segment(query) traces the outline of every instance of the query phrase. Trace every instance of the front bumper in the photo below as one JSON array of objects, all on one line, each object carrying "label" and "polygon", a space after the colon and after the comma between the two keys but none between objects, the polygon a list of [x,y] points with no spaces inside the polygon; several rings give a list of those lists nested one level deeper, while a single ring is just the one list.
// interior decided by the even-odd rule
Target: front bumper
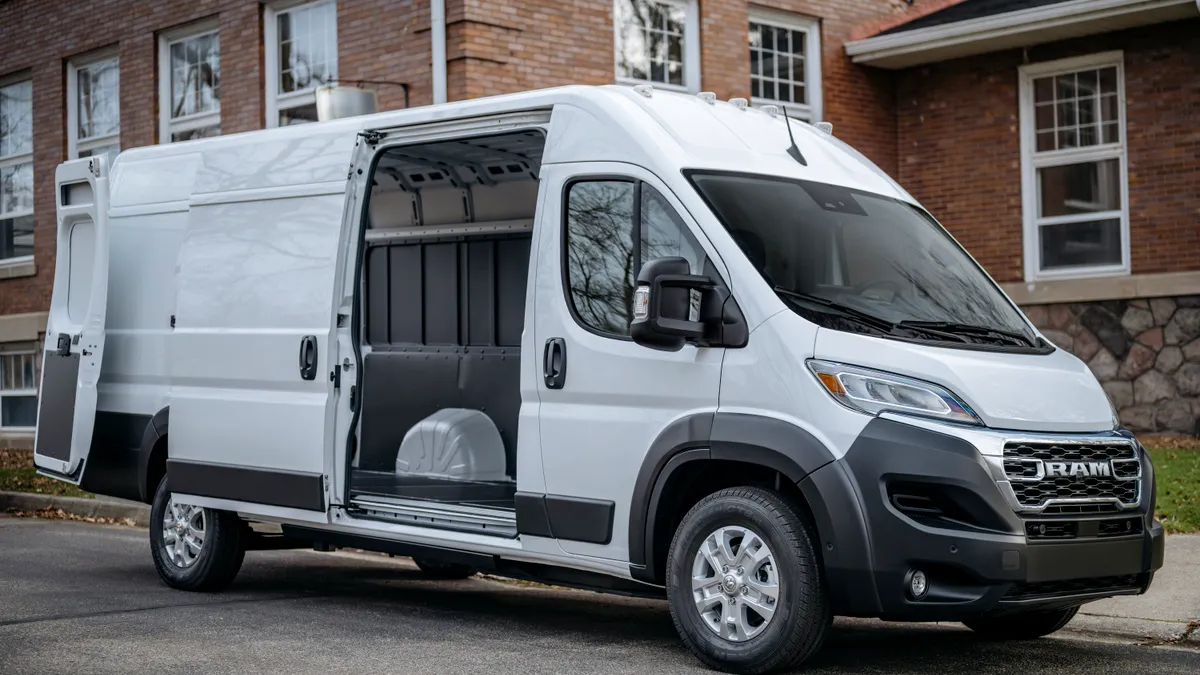
[{"label": "front bumper", "polygon": [[[984,613],[1065,607],[1105,597],[1145,592],[1163,560],[1163,530],[1153,519],[1153,476],[1149,460],[1142,455],[1142,500],[1137,508],[1113,513],[1048,516],[1017,513],[1001,493],[986,460],[972,443],[961,437],[884,418],[871,421],[844,457],[810,474],[799,485],[813,510],[835,614],[904,620],[959,620]],[[921,569],[928,578],[928,593],[915,599],[908,590],[912,571]]]}]

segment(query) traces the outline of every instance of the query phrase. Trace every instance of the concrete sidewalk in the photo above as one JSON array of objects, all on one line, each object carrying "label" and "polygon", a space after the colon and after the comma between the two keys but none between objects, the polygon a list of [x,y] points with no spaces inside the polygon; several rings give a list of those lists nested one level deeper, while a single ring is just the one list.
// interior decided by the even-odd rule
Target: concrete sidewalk
[{"label": "concrete sidewalk", "polygon": [[1067,631],[1128,641],[1133,640],[1148,644],[1175,644],[1182,646],[1200,648],[1200,535],[1174,534],[1166,538],[1164,567],[1156,574],[1150,590],[1145,595],[1118,597],[1087,604],[1067,627]]},{"label": "concrete sidewalk", "polygon": [[9,511],[32,512],[61,510],[66,514],[82,519],[96,519],[141,527],[148,527],[150,518],[150,507],[144,504],[106,497],[88,498],[70,497],[18,492],[0,491],[0,514]]}]

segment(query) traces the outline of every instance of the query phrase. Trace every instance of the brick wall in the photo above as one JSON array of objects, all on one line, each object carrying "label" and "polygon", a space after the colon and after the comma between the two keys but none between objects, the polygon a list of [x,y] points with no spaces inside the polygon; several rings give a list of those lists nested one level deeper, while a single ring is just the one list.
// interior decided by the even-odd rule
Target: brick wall
[{"label": "brick wall", "polygon": [[104,47],[119,45],[120,69],[121,146],[125,148],[154,143],[157,135],[157,32],[214,15],[221,14],[222,106],[222,128],[231,132],[261,127],[261,78],[258,53],[261,31],[258,2],[174,0],[150,4],[115,0],[97,0],[88,3],[11,0],[0,5],[0,76],[27,70],[32,76],[34,117],[35,257],[38,275],[0,281],[0,314],[45,311],[49,305],[55,253],[54,167],[66,159],[66,63],[72,58]]},{"label": "brick wall", "polygon": [[1090,37],[908,69],[897,77],[898,180],[931,210],[1001,283],[1023,279],[1020,151],[1018,109],[1018,69],[1026,57],[1030,63],[1113,50],[1124,50],[1132,273],[1137,274],[1200,269],[1200,183],[1196,161],[1200,154],[1200,20],[1191,20]]}]

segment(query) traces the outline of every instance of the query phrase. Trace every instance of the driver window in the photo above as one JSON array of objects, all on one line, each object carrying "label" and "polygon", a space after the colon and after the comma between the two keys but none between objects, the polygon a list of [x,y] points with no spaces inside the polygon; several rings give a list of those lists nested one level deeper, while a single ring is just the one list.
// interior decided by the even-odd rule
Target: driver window
[{"label": "driver window", "polygon": [[661,194],[650,185],[632,180],[598,179],[577,181],[568,186],[564,243],[569,303],[577,321],[589,330],[613,337],[628,337],[632,310],[632,295],[641,264],[658,257],[679,256],[688,260],[693,273],[702,274],[706,258],[702,249],[681,218]]}]

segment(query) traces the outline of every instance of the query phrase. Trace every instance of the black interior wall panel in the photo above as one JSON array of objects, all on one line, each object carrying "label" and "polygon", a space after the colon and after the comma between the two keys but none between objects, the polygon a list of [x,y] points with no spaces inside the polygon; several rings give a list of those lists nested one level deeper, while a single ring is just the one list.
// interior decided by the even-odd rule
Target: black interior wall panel
[{"label": "black interior wall panel", "polygon": [[504,445],[506,457],[506,473],[515,478],[517,429],[521,403],[520,392],[520,355],[514,351],[491,348],[482,353],[477,350],[469,350],[462,358],[459,371],[460,407],[485,412],[497,428]]},{"label": "black interior wall panel", "polygon": [[390,326],[390,338],[376,344],[422,344],[423,289],[422,246],[391,246],[381,250],[388,251],[387,262],[389,269],[385,276],[388,280],[387,292],[388,302],[381,306],[385,314],[379,317],[379,322]]},{"label": "black interior wall panel", "polygon": [[376,247],[368,250],[366,261],[366,332],[367,342],[374,345],[387,343],[389,339],[388,330],[388,296],[390,285],[388,277],[389,269],[387,257],[389,249],[382,247]]},{"label": "black interior wall panel", "polygon": [[494,325],[496,289],[495,284],[495,241],[473,241],[466,244],[467,264],[467,289],[466,308],[468,345],[476,346],[494,345]]},{"label": "black interior wall panel", "polygon": [[428,345],[459,345],[459,323],[460,299],[458,289],[459,276],[458,271],[458,242],[424,244],[423,276],[424,296],[424,343]]},{"label": "black interior wall panel", "polygon": [[496,243],[496,280],[495,284],[496,294],[496,344],[503,346],[520,346],[524,316],[524,303],[526,294],[529,259],[531,244],[531,239],[501,240]]},{"label": "black interior wall panel", "polygon": [[362,405],[362,427],[359,466],[366,470],[394,471],[397,452],[404,437],[411,427],[438,410],[453,407],[460,407],[461,395],[458,385],[459,354],[453,352],[441,353],[419,352],[372,352],[365,358]]}]

